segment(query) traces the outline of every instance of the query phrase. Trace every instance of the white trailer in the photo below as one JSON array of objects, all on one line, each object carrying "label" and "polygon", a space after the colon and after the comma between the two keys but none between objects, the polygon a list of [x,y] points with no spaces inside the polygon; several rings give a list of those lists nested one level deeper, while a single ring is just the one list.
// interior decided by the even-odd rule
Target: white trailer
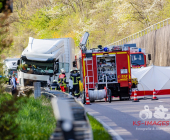
[{"label": "white trailer", "polygon": [[57,80],[60,73],[60,68],[64,68],[66,72],[67,82],[69,81],[70,70],[72,69],[72,62],[73,62],[75,58],[74,49],[75,46],[74,41],[72,38],[66,38],[46,39],[35,39],[31,37],[29,39],[29,43],[25,50],[23,51],[21,57],[19,62],[18,60],[18,64],[20,64],[20,68],[18,72],[19,85],[22,87],[27,85],[31,85],[32,86],[34,81],[39,82],[41,82],[41,86],[46,86],[47,84],[48,78],[49,80],[50,78],[51,82],[55,79]]},{"label": "white trailer", "polygon": [[4,76],[8,77],[11,76],[13,75],[11,74],[16,74],[16,78],[17,76],[17,61],[20,59],[18,58],[8,58],[3,61],[4,65],[3,66]]}]

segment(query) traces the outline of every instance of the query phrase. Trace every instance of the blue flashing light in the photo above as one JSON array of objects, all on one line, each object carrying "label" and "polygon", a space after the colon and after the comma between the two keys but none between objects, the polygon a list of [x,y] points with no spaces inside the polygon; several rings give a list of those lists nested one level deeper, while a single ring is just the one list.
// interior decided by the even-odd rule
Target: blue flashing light
[{"label": "blue flashing light", "polygon": [[139,48],[139,52],[141,52],[141,48]]},{"label": "blue flashing light", "polygon": [[106,48],[105,46],[104,51],[107,52],[108,50],[107,46]]}]

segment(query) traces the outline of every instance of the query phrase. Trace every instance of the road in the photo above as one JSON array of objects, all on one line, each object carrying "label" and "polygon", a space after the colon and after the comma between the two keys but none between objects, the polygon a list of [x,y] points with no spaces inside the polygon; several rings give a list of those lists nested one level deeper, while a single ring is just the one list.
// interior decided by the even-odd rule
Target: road
[{"label": "road", "polygon": [[[153,101],[150,99],[144,100],[140,100],[140,102],[125,101],[121,101],[120,102],[118,98],[116,98],[110,103],[102,101],[96,101],[90,105],[85,105],[85,108],[88,113],[92,115],[104,124],[115,137],[114,139],[123,140],[121,139],[128,140],[152,140],[150,139],[159,140],[165,140],[170,139],[170,115],[165,115],[164,114],[164,111],[160,113],[159,108],[160,105],[163,105],[164,107],[169,109],[167,114],[170,113],[170,95],[165,95],[163,96],[158,96],[159,100],[155,100]],[[149,106],[150,114],[148,110],[147,113],[149,118],[151,119],[147,118],[149,119],[142,120],[139,116],[140,111],[144,110],[144,109],[145,104]],[[155,107],[158,107],[157,109],[160,116],[162,115],[162,119],[154,117],[155,110]],[[142,119],[143,118],[147,117],[145,115],[141,115]],[[154,125],[149,125],[148,123],[152,123]],[[167,120],[164,119],[164,115],[166,119]]]}]

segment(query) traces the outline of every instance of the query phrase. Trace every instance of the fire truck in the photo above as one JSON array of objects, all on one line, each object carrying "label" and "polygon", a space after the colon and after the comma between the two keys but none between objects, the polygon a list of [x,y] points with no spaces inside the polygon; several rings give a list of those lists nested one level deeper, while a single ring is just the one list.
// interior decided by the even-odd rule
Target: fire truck
[{"label": "fire truck", "polygon": [[[125,44],[123,45],[130,48],[131,63],[131,67],[133,68],[137,68],[146,67],[147,65],[146,56],[145,49],[138,48],[137,49],[136,44]],[[151,54],[148,54],[148,60],[151,60]]]},{"label": "fire truck", "polygon": [[83,88],[84,90],[82,96],[82,100],[84,104],[85,102],[86,94],[88,91],[89,98],[91,102],[95,101],[96,100],[100,100],[105,98],[105,101],[107,101],[111,102],[113,96],[115,97],[119,97],[120,100],[130,100],[132,82],[131,84],[131,70],[130,55],[130,51],[128,47],[121,46],[113,47],[115,46],[104,47],[104,48],[100,45],[96,48],[91,49],[87,51],[86,45],[87,39],[88,41],[89,34],[87,31],[82,38],[80,42],[79,48],[81,49],[80,66],[80,72],[83,84]]}]

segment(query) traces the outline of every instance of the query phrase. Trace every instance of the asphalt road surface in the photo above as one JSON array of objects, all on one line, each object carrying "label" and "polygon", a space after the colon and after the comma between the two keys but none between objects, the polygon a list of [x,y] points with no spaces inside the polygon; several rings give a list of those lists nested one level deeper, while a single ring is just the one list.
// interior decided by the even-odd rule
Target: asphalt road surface
[{"label": "asphalt road surface", "polygon": [[[118,97],[113,99],[111,103],[106,102],[102,101],[96,101],[90,105],[85,105],[85,108],[88,113],[92,115],[100,121],[108,128],[110,132],[114,132],[111,134],[115,135],[114,139],[123,140],[121,139],[128,140],[166,140],[170,139],[170,95],[161,95],[163,96],[158,96],[159,100],[151,100],[152,96],[148,97],[150,99],[144,100],[140,100],[140,102],[124,101],[119,101]],[[146,107],[144,110],[144,106]],[[142,111],[141,113],[139,112]]]}]

